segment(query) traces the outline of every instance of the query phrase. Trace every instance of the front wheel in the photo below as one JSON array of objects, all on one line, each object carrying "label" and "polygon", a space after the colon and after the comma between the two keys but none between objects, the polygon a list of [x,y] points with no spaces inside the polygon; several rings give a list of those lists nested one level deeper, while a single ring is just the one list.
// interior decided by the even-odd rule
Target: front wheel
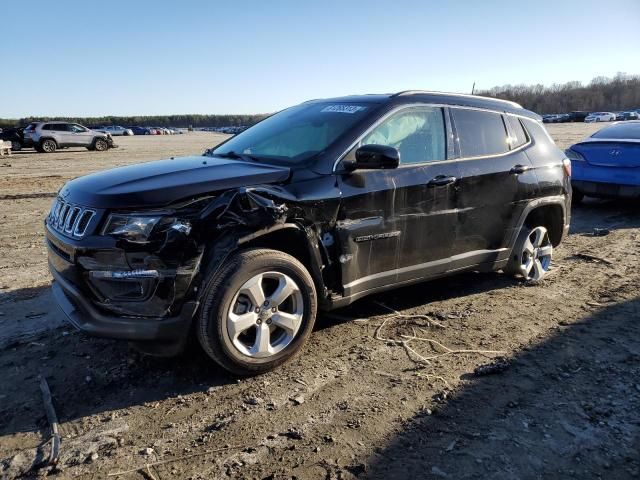
[{"label": "front wheel", "polygon": [[18,141],[12,141],[11,144],[11,150],[14,151],[20,151],[23,147],[22,143],[21,143]]},{"label": "front wheel", "polygon": [[223,368],[236,375],[255,375],[271,370],[295,356],[300,350],[311,333],[317,312],[317,298],[314,283],[307,269],[294,257],[279,251],[267,249],[252,249],[240,252],[225,263],[218,272],[207,280],[196,328],[198,339],[206,353]]},{"label": "front wheel", "polygon": [[553,246],[550,240],[548,230],[543,226],[538,226],[531,228],[525,225],[522,228],[511,254],[509,262],[505,269],[505,273],[521,277],[528,282],[538,282],[544,279],[549,270],[552,258],[553,250]]},{"label": "front wheel", "polygon": [[108,148],[108,144],[106,140],[102,139],[97,139],[95,142],[94,146],[95,150],[100,151],[106,151]]}]

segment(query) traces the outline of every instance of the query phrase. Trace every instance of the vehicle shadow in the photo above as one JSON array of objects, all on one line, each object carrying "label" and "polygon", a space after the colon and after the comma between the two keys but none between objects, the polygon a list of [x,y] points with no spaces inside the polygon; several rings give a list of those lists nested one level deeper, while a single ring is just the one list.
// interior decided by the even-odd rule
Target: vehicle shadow
[{"label": "vehicle shadow", "polygon": [[574,324],[558,326],[555,335],[541,343],[521,350],[511,361],[506,371],[486,376],[462,375],[459,388],[445,396],[438,394],[432,400],[432,406],[406,423],[403,431],[369,458],[367,476],[372,479],[417,478],[490,478],[494,479],[565,478],[636,478],[640,473],[640,346],[640,298],[607,307]]},{"label": "vehicle shadow", "polygon": [[472,295],[519,286],[519,281],[499,272],[481,273],[472,271],[395,289],[358,300],[351,305],[325,314],[320,314],[316,322],[316,329],[319,330],[356,319],[391,313],[389,309],[398,310],[408,310],[426,305],[435,302],[458,298],[464,303],[464,298]]},{"label": "vehicle shadow", "polygon": [[606,200],[590,198],[586,198],[581,204],[573,206],[571,227],[570,233],[575,234],[588,235],[594,233],[594,228],[599,228],[609,230],[628,229],[640,227],[640,200],[619,199],[615,200]]},{"label": "vehicle shadow", "polygon": [[[54,302],[47,287],[11,292],[12,300],[3,303],[4,322],[20,323],[25,321],[24,312],[29,310],[34,315],[45,314],[32,318],[36,322],[55,325],[53,329],[42,328],[38,336],[20,336],[17,340],[0,345],[0,391],[4,396],[0,398],[0,437],[11,433],[36,430],[46,427],[39,388],[39,376],[45,376],[50,384],[61,422],[198,392],[206,392],[208,388],[236,383],[237,379],[216,367],[195,342],[182,355],[172,358],[161,358],[142,355],[123,342],[84,336],[67,324]],[[316,330],[331,328],[355,318],[360,318],[389,313],[381,304],[399,310],[414,308],[437,300],[474,294],[515,285],[512,280],[501,274],[468,273],[434,282],[424,283],[400,289],[377,296],[375,300],[364,299],[349,307],[335,311],[335,315],[321,313],[316,323]],[[36,324],[29,331],[37,331]]]}]

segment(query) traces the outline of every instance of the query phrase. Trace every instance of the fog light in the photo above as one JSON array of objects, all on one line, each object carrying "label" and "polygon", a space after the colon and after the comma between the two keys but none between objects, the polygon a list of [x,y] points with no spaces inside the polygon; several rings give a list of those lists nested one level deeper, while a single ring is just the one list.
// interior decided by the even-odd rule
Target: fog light
[{"label": "fog light", "polygon": [[158,278],[159,275],[157,270],[140,270],[122,271],[93,271],[89,273],[93,278],[106,279],[118,279],[141,278]]},{"label": "fog light", "polygon": [[147,299],[155,290],[158,284],[159,273],[155,270],[133,270],[129,271],[90,271],[89,276],[90,283],[101,298],[115,301],[142,301]]}]

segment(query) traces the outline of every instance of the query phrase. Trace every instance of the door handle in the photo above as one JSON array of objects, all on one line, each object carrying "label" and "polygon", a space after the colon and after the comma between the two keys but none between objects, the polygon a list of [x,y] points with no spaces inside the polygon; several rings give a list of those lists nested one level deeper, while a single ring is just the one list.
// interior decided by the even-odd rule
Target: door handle
[{"label": "door handle", "polygon": [[511,174],[520,174],[524,173],[530,169],[530,167],[525,165],[521,165],[520,164],[513,166],[510,171]]},{"label": "door handle", "polygon": [[437,187],[449,185],[455,182],[456,182],[457,178],[454,176],[438,175],[429,181],[427,184],[428,187]]}]

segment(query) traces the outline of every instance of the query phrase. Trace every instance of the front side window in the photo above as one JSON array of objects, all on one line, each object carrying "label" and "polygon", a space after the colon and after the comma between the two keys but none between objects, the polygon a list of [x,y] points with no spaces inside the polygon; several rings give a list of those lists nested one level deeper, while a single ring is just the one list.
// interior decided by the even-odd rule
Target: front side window
[{"label": "front side window", "polygon": [[459,108],[452,108],[452,112],[462,157],[472,157],[493,155],[505,153],[509,150],[509,140],[501,114],[478,110],[474,110]]},{"label": "front side window", "polygon": [[273,161],[277,163],[294,164],[308,159],[328,148],[332,144],[342,135],[372,111],[378,105],[372,104],[313,102],[291,107],[268,118],[237,135],[213,150],[212,155],[232,156],[239,155],[248,155],[259,161]]},{"label": "front side window", "polygon": [[418,107],[396,113],[384,121],[363,138],[359,146],[373,144],[390,146],[396,148],[400,153],[400,160],[402,164],[429,162],[446,159],[446,143],[445,126],[442,108],[434,107]]},{"label": "front side window", "polygon": [[373,144],[395,147],[400,153],[400,164],[410,164],[446,160],[446,130],[442,108],[426,106],[406,109],[392,115],[383,121],[370,132],[364,136],[360,142],[344,157],[344,162],[355,162],[355,151],[361,146]]},{"label": "front side window", "polygon": [[86,130],[85,128],[79,125],[75,124],[71,124],[70,126],[69,124],[70,130],[70,131],[78,133],[85,132]]}]

